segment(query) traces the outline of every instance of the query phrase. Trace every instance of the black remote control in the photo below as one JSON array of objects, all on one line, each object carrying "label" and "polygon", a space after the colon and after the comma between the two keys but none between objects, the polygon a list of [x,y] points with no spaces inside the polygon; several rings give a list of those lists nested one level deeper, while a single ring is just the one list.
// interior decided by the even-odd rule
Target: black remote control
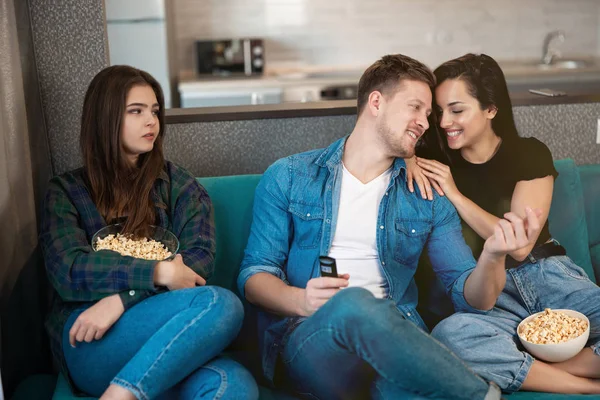
[{"label": "black remote control", "polygon": [[338,276],[336,264],[336,260],[334,258],[326,256],[319,256],[320,269],[320,273],[322,277],[333,277],[337,278]]}]

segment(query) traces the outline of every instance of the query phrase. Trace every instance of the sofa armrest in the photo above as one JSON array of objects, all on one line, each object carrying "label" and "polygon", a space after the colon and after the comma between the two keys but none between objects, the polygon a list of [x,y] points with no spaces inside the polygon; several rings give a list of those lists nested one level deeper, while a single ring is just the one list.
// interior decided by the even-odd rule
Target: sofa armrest
[{"label": "sofa armrest", "polygon": [[600,282],[600,164],[586,165],[579,167],[580,178],[582,186],[584,200],[584,204],[589,240],[589,245],[590,253],[596,279],[596,282]]},{"label": "sofa armrest", "polygon": [[559,174],[554,185],[553,198],[549,216],[549,227],[551,235],[556,239],[566,248],[568,256],[578,265],[583,268],[591,279],[595,280],[589,248],[589,240],[582,186],[578,168],[572,159],[564,159],[553,162]]}]

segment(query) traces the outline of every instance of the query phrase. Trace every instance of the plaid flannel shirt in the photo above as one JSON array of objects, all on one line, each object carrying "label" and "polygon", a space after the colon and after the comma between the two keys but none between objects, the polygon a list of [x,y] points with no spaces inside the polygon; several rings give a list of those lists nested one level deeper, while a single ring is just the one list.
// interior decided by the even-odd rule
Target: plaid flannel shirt
[{"label": "plaid flannel shirt", "polygon": [[[156,286],[153,281],[154,271],[157,261],[143,260],[121,255],[111,251],[93,252],[91,245],[91,240],[95,232],[107,225],[92,200],[84,178],[84,169],[78,169],[54,178],[50,181],[44,204],[40,240],[48,277],[54,289],[53,304],[46,322],[54,358],[65,375],[69,377],[62,350],[62,334],[69,315],[76,309],[111,295],[118,293],[123,302],[125,311],[144,299],[167,290]],[[212,204],[206,191],[186,170],[167,161],[164,170],[154,184],[152,196],[156,212],[156,224],[171,231],[178,237],[180,244],[179,252],[182,256],[184,263],[205,279],[211,277],[214,267],[215,246],[214,219]]]}]

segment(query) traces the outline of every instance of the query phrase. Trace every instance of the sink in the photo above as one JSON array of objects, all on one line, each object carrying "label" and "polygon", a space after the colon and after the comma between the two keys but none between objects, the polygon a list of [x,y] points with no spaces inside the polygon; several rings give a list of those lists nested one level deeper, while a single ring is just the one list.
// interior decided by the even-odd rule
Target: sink
[{"label": "sink", "polygon": [[534,59],[514,60],[506,61],[500,64],[503,70],[513,71],[521,71],[528,70],[533,73],[538,72],[547,71],[549,72],[554,71],[558,72],[562,71],[567,72],[569,71],[574,72],[583,69],[600,69],[600,63],[594,58],[556,58],[549,64],[542,63],[540,59]]},{"label": "sink", "polygon": [[516,59],[504,61],[500,64],[509,85],[525,85],[527,89],[539,87],[539,88],[548,87],[554,88],[551,84],[582,82],[600,82],[600,58],[584,57],[571,56],[573,57],[555,58],[551,64],[547,65],[542,63],[540,59]]},{"label": "sink", "polygon": [[559,59],[549,64],[545,64],[541,63],[537,64],[537,68],[543,70],[566,69],[576,69],[585,68],[593,65],[589,61],[581,60]]}]

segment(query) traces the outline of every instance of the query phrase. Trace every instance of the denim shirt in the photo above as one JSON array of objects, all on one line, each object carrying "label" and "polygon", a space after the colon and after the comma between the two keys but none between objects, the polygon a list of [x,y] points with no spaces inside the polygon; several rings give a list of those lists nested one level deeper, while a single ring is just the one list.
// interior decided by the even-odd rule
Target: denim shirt
[{"label": "denim shirt", "polygon": [[[289,285],[305,289],[309,280],[320,276],[318,256],[328,254],[334,236],[339,204],[342,176],[342,158],[346,137],[335,142],[325,149],[314,150],[280,159],[266,170],[256,190],[251,230],[237,282],[241,296],[245,295],[244,288],[248,279],[255,274],[263,272],[270,273]],[[381,267],[388,284],[387,297],[393,301],[403,316],[427,332],[426,326],[416,311],[418,296],[414,276],[422,250],[426,246],[434,270],[443,283],[457,311],[477,311],[466,302],[463,291],[465,282],[476,264],[471,251],[463,239],[459,217],[454,207],[447,198],[435,195],[433,202],[422,199],[417,189],[413,194],[408,190],[405,161],[399,158],[394,161],[389,186],[379,205],[376,240]],[[278,354],[288,334],[303,319],[295,317],[282,318],[266,312],[259,312],[259,337],[265,377],[272,381]]]}]

